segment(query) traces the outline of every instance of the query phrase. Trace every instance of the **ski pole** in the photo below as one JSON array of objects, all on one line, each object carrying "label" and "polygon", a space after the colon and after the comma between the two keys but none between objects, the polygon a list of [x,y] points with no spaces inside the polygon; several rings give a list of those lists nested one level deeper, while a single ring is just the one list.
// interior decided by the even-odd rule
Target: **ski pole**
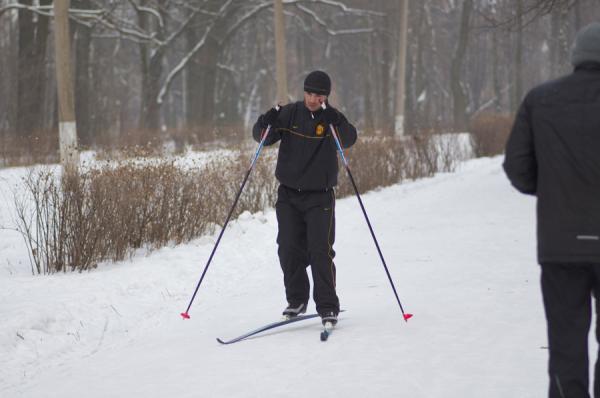
[{"label": "ski pole", "polygon": [[[271,125],[268,125],[263,134],[260,142],[251,162],[250,166],[246,172],[244,179],[237,193],[233,204],[229,212],[215,244],[193,294],[185,312],[180,314],[183,319],[189,319],[190,317],[188,313],[203,280],[214,256],[226,228],[236,206],[245,185],[264,145],[264,143],[271,129]],[[279,105],[275,107],[279,110]]]},{"label": "ski pole", "polygon": [[[349,165],[345,156],[336,131],[332,123],[329,126],[335,141],[338,150],[341,156],[343,163],[348,175],[365,218],[369,229],[373,239],[381,260],[399,306],[404,319],[406,322],[414,315],[409,313],[405,313],[386,263],[366,211],[350,169]],[[324,111],[326,108],[326,104],[322,102],[321,106]]]}]

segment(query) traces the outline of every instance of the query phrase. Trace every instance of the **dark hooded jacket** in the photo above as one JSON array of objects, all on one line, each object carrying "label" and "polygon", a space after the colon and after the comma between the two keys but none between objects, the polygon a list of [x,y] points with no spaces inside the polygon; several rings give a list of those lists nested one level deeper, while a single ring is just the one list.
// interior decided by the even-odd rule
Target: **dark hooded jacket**
[{"label": "dark hooded jacket", "polygon": [[520,192],[537,196],[538,262],[543,263],[600,263],[600,63],[588,62],[578,66],[572,74],[537,87],[529,92],[521,105],[508,141],[503,167],[511,182]]},{"label": "dark hooded jacket", "polygon": [[[312,112],[305,106],[304,102],[300,101],[283,106],[265,141],[265,145],[271,145],[281,140],[276,169],[276,176],[280,183],[290,188],[302,191],[319,191],[329,189],[337,185],[338,169],[337,147],[329,128],[322,119],[322,111]],[[353,145],[358,137],[355,127],[347,121],[346,117],[340,113],[340,124],[336,126],[343,149]],[[264,124],[261,116],[253,128],[253,136],[256,141],[260,142]]]}]

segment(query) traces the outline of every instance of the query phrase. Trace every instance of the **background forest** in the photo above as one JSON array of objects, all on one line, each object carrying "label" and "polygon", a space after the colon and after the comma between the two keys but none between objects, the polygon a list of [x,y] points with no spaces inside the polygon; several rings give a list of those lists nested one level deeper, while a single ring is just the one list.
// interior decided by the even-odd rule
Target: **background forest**
[{"label": "background forest", "polygon": [[[150,140],[172,143],[179,147],[225,138],[240,140],[257,116],[276,102],[275,48],[272,0],[71,0],[70,14],[78,142],[84,148],[104,148],[146,143]],[[480,114],[512,114],[527,90],[541,81],[570,72],[569,49],[578,28],[600,18],[600,0],[425,0],[408,2],[405,84],[406,133],[415,134],[425,131],[465,131]],[[291,101],[301,97],[303,77],[313,69],[325,69],[334,80],[333,104],[341,108],[362,130],[392,135],[397,95],[398,57],[403,1],[381,0],[284,0],[288,90]],[[58,118],[53,43],[52,0],[0,0],[0,143],[3,154],[22,151],[54,151],[58,146]]]}]

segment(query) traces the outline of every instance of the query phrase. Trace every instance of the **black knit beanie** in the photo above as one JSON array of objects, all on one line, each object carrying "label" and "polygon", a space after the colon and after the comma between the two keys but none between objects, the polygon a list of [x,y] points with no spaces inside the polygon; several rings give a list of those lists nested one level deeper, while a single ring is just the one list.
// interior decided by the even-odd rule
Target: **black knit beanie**
[{"label": "black knit beanie", "polygon": [[571,64],[576,67],[581,64],[588,61],[600,63],[600,23],[596,22],[583,27],[577,34],[572,48],[571,57]]},{"label": "black knit beanie", "polygon": [[311,93],[328,96],[331,91],[331,81],[329,76],[325,72],[317,70],[309,73],[304,82],[304,91]]}]

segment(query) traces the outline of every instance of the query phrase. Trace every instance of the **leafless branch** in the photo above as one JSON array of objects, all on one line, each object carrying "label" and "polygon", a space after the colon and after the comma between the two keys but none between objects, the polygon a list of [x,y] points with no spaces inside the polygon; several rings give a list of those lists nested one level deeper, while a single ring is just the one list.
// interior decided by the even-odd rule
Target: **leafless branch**
[{"label": "leafless branch", "polygon": [[228,37],[240,28],[245,22],[264,9],[272,7],[272,1],[262,3],[258,5],[254,8],[249,11],[241,17],[231,26],[229,28],[225,34],[221,41],[222,42],[226,41]]},{"label": "leafless branch", "polygon": [[[48,17],[53,17],[53,6],[31,6],[18,3],[12,3],[0,8],[0,17],[3,13],[14,10],[24,10],[32,12],[36,14]],[[70,8],[68,13],[72,16],[77,16],[83,18],[87,17],[98,16],[104,13],[104,10],[90,10],[84,9]]]},{"label": "leafless branch", "polygon": [[127,0],[138,13],[144,12],[149,14],[153,16],[157,19],[158,23],[161,28],[164,28],[164,23],[161,13],[156,10],[150,7],[146,7],[138,5],[135,1],[136,0]]},{"label": "leafless branch", "polygon": [[[184,10],[188,10],[192,12],[194,12],[201,15],[205,15],[210,17],[214,17],[218,16],[218,12],[214,12],[206,10],[202,8],[194,6],[195,5],[190,4],[189,0],[172,0],[171,3],[179,7]],[[205,4],[207,0],[204,0]]]},{"label": "leafless branch", "polygon": [[[14,10],[25,10],[44,16],[52,18],[53,14],[50,10],[46,11],[41,9],[43,8],[38,6],[31,6],[25,5],[18,3],[13,3],[1,8],[0,9],[0,17],[6,12]],[[48,7],[43,7],[44,9]]]},{"label": "leafless branch", "polygon": [[330,0],[283,0],[283,4],[296,4],[300,3],[317,4],[321,4],[339,8],[345,13],[352,14],[360,16],[384,16],[384,14],[382,13],[370,10],[360,9],[349,7],[342,2],[338,1]]},{"label": "leafless branch", "polygon": [[[111,9],[99,9],[91,10],[71,8],[69,10],[70,19],[77,23],[91,28],[97,24],[111,30],[118,32],[124,38],[132,38],[137,42],[152,42],[157,45],[164,44],[158,40],[151,34],[141,31],[138,27],[131,24],[125,20],[114,20],[111,15],[116,5]],[[26,10],[45,17],[54,17],[52,6],[30,6],[17,3],[13,3],[0,9],[0,18],[6,11],[17,10]]]},{"label": "leafless branch", "polygon": [[233,0],[227,0],[221,7],[218,12],[218,17],[213,18],[211,22],[207,25],[204,33],[200,40],[196,44],[180,61],[168,74],[159,92],[157,99],[156,98],[157,103],[162,104],[163,99],[173,80],[183,69],[194,55],[203,47],[209,34],[220,19],[225,13]]},{"label": "leafless branch", "polygon": [[297,8],[304,12],[310,16],[320,25],[325,29],[328,34],[332,36],[341,35],[354,34],[367,33],[371,33],[375,30],[372,28],[364,28],[350,29],[334,30],[330,29],[328,24],[324,20],[319,17],[317,13],[304,6],[300,4],[296,4]]},{"label": "leafless branch", "polygon": [[193,11],[184,22],[180,25],[178,29],[173,32],[164,42],[164,45],[168,45],[171,43],[180,36],[194,19],[196,15],[201,11],[197,9],[197,10]]},{"label": "leafless branch", "polygon": [[506,18],[498,18],[494,15],[478,10],[477,12],[487,23],[487,27],[498,28],[503,28],[509,30],[517,28],[519,24],[523,27],[530,25],[532,23],[557,9],[569,10],[571,8],[580,0],[533,0],[525,6],[521,14],[516,14]]},{"label": "leafless branch", "polygon": [[139,40],[143,42],[152,42],[159,46],[163,44],[163,42],[157,39],[154,34],[148,34],[139,30],[136,28],[128,28],[120,25],[107,18],[103,17],[92,18],[99,24],[107,28],[118,32],[126,37],[130,36]]}]

